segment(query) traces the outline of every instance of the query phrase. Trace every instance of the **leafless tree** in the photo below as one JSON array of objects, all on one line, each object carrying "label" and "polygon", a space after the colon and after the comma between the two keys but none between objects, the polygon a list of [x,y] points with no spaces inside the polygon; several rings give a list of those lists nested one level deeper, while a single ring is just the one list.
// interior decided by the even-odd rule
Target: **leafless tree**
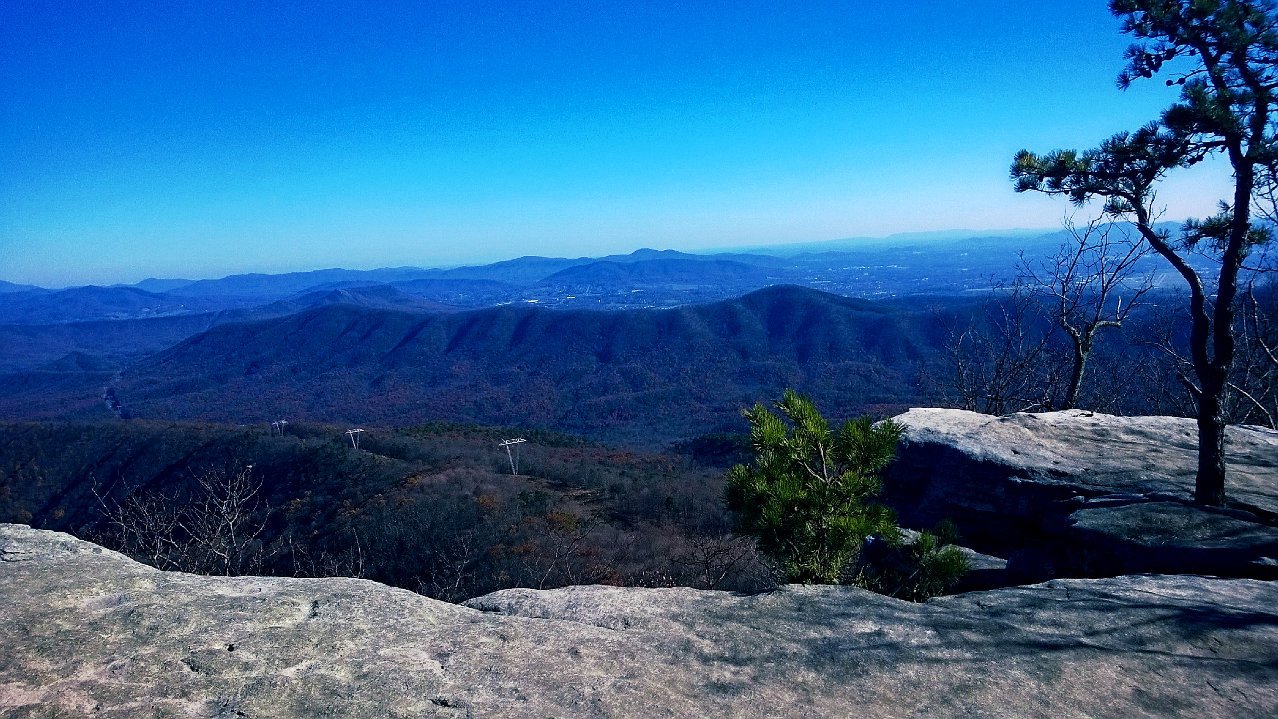
[{"label": "leafless tree", "polygon": [[953,364],[956,404],[965,409],[990,414],[1075,408],[1079,403],[1100,331],[1120,327],[1131,317],[1154,286],[1152,275],[1140,273],[1140,263],[1152,250],[1139,238],[1129,238],[1112,224],[1093,219],[1081,228],[1068,218],[1064,222],[1068,237],[1052,256],[1035,259],[1021,253],[1017,278],[995,288],[995,298],[986,308],[985,317],[972,321],[962,332],[953,332],[947,346]]},{"label": "leafless tree", "polygon": [[267,514],[259,511],[261,482],[252,477],[252,464],[233,471],[207,468],[195,476],[196,488],[190,504],[179,514],[181,526],[191,542],[190,553],[198,570],[209,574],[238,575],[248,570],[260,568],[262,550],[258,540],[266,526]]},{"label": "leafless tree", "polygon": [[1069,237],[1050,259],[1034,261],[1021,254],[1021,273],[1048,302],[1047,310],[1055,322],[1071,340],[1072,348],[1069,376],[1059,409],[1071,409],[1077,406],[1085,372],[1099,331],[1108,328],[1120,328],[1153,286],[1153,274],[1140,274],[1138,266],[1141,260],[1152,253],[1152,248],[1139,237],[1132,239],[1117,231],[1114,224],[1093,218],[1083,227],[1078,227],[1070,217],[1063,222]]},{"label": "leafless tree", "polygon": [[526,551],[522,553],[530,578],[535,578],[536,588],[545,589],[555,576],[557,584],[573,584],[581,582],[579,561],[586,557],[589,545],[585,543],[599,525],[599,518],[592,514],[582,516],[569,511],[555,510],[540,518],[541,529],[533,541],[525,545]]},{"label": "leafless tree", "polygon": [[996,415],[1051,408],[1052,388],[1060,382],[1054,370],[1050,333],[1043,331],[1045,324],[1039,301],[1022,277],[1010,284],[995,289],[995,297],[986,307],[985,316],[971,321],[963,330],[952,332],[947,343],[947,350],[952,362],[956,404],[962,409]]},{"label": "leafless tree", "polygon": [[698,587],[710,590],[720,587],[742,567],[759,561],[756,544],[747,538],[726,534],[725,535],[693,536],[684,540],[682,550],[673,556],[673,562],[687,569],[694,577]]},{"label": "leafless tree", "polygon": [[1239,350],[1229,387],[1238,398],[1231,419],[1239,423],[1258,423],[1278,429],[1278,331],[1278,291],[1272,280],[1258,294],[1254,277],[1242,295],[1238,316],[1239,324],[1236,333],[1239,338]]},{"label": "leafless tree", "polygon": [[111,500],[94,489],[117,544],[122,551],[160,568],[207,574],[237,575],[261,569],[264,553],[261,540],[270,512],[259,499],[262,483],[252,476],[252,464],[232,471],[206,467],[195,475],[193,488],[184,503],[177,493],[151,492],[129,492],[122,501]]},{"label": "leafless tree", "polygon": [[172,570],[186,570],[186,539],[180,533],[179,505],[171,498],[159,493],[144,494],[131,492],[121,501],[110,499],[108,494],[103,493],[95,482],[92,490],[105,516],[110,537],[107,541],[120,551],[159,569]]}]

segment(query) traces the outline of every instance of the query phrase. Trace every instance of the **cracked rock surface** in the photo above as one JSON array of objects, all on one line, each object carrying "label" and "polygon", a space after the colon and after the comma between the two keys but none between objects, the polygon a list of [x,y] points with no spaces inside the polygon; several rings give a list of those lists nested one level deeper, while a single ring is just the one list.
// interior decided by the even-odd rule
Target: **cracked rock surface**
[{"label": "cracked rock surface", "polygon": [[684,589],[573,587],[550,591],[506,590],[457,606],[355,579],[219,578],[160,572],[81,540],[16,524],[0,526],[0,717],[905,717],[910,716],[1225,717],[1278,715],[1278,583],[1183,576],[1139,576],[1063,581],[960,595],[915,605],[846,587],[794,587],[754,597]]}]

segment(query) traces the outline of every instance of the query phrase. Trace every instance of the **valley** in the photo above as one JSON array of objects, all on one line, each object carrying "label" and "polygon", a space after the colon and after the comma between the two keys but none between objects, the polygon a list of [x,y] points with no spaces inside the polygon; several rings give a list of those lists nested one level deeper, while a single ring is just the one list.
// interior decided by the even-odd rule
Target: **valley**
[{"label": "valley", "polygon": [[1014,275],[1018,257],[1050,254],[1062,239],[1060,232],[1006,236],[908,237],[817,245],[795,253],[736,252],[706,255],[650,250],[597,258],[526,257],[480,266],[439,269],[324,270],[278,275],[242,275],[213,280],[147,280],[130,287],[82,287],[55,291],[15,287],[0,295],[0,418],[95,421],[125,418],[259,424],[279,419],[401,427],[432,420],[515,426],[570,433],[631,446],[660,447],[709,433],[741,431],[740,410],[796,386],[841,418],[864,413],[879,415],[950,401],[954,338],[967,327],[990,322],[991,287]]}]

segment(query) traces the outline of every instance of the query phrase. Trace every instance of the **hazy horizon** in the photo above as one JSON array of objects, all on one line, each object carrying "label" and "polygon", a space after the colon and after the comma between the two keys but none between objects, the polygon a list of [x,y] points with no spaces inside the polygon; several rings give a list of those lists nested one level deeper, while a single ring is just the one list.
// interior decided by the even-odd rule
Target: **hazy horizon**
[{"label": "hazy horizon", "polygon": [[270,271],[251,269],[231,273],[172,275],[153,275],[102,282],[71,283],[58,285],[21,282],[0,275],[0,281],[55,290],[89,286],[132,286],[148,280],[215,280],[238,275],[271,275],[315,272],[329,270],[369,271],[373,270],[411,268],[428,270],[487,265],[532,256],[538,256],[556,259],[574,259],[626,255],[646,250],[667,251],[702,255],[740,253],[752,253],[786,255],[795,252],[819,251],[823,245],[844,249],[843,245],[869,244],[896,240],[914,242],[943,242],[958,237],[1026,237],[1043,235],[1060,231],[1060,227],[1050,228],[999,228],[976,230],[958,228],[954,229],[896,233],[878,236],[855,236],[803,242],[750,245],[704,249],[689,249],[677,247],[641,246],[613,252],[582,255],[538,255],[530,254],[501,256],[488,260],[443,264],[384,264],[361,266],[317,265]]},{"label": "hazy horizon", "polygon": [[[1006,171],[1016,150],[1086,147],[1155,118],[1177,93],[1160,82],[1140,83],[1123,93],[1113,87],[1128,39],[1102,2],[1025,6],[952,0],[915,8],[888,2],[780,4],[655,3],[623,8],[578,1],[497,7],[465,2],[377,8],[346,2],[275,7],[180,7],[165,3],[13,3],[0,7],[0,79],[9,98],[0,108],[0,280],[51,287],[298,271],[324,267],[457,266],[530,255],[569,257],[622,254],[644,246],[697,252],[953,229],[1056,228],[1068,208],[1061,200],[1013,193]],[[1211,214],[1221,173],[1219,161],[1175,177],[1160,192],[1170,218]]]}]

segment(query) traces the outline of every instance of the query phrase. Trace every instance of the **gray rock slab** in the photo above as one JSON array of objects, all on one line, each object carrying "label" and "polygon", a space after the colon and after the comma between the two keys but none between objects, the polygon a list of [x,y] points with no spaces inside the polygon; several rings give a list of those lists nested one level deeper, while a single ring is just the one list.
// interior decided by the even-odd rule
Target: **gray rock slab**
[{"label": "gray rock slab", "polygon": [[1278,432],[1258,427],[1228,427],[1227,444],[1229,510],[1197,508],[1192,502],[1196,457],[1196,423],[1191,419],[1168,417],[1118,417],[1077,410],[997,417],[950,409],[913,409],[895,418],[907,428],[897,460],[887,471],[886,497],[907,522],[922,527],[948,517],[958,524],[964,542],[981,551],[1011,559],[1011,576],[1100,576],[1106,574],[1172,571],[1266,578],[1278,577],[1278,563],[1273,562],[1278,541]]},{"label": "gray rock slab", "polygon": [[[1191,499],[1197,460],[1197,427],[1193,419],[1173,417],[1121,417],[1079,410],[990,416],[959,409],[913,409],[894,418],[907,427],[907,447],[937,445],[951,448],[972,462],[1014,468],[1021,478],[1097,494],[1142,494],[1160,492]],[[1231,499],[1278,515],[1278,431],[1252,426],[1232,426],[1227,429],[1227,491]]]},{"label": "gray rock slab", "polygon": [[355,579],[219,578],[160,572],[84,541],[16,525],[0,525],[0,715],[7,717],[722,717],[1230,717],[1278,715],[1278,584],[1174,575],[1071,580],[960,595],[913,604],[846,587],[794,587],[753,597],[686,589],[574,587],[551,591],[507,590],[457,606]]},{"label": "gray rock slab", "polygon": [[1087,563],[1096,571],[1122,572],[1131,567],[1140,567],[1146,571],[1167,573],[1206,572],[1229,576],[1278,576],[1275,560],[1278,556],[1278,529],[1251,521],[1235,513],[1206,509],[1179,502],[1135,501],[1123,504],[1104,504],[1095,508],[1090,501],[1071,514],[1068,535],[1078,546],[1100,549]]}]

